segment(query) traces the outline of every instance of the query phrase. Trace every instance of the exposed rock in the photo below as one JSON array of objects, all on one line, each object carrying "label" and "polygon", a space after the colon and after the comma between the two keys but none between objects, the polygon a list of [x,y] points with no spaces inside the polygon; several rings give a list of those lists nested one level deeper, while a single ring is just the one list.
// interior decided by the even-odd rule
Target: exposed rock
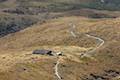
[{"label": "exposed rock", "polygon": [[105,70],[104,74],[98,74],[100,75],[96,74],[92,74],[92,73],[87,77],[80,78],[83,80],[110,80],[120,76],[120,72],[119,72],[115,70]]}]

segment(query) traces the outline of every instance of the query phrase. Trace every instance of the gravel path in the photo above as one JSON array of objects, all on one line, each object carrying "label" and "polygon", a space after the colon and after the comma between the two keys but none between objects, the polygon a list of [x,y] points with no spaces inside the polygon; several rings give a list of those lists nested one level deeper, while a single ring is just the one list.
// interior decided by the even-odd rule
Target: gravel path
[{"label": "gravel path", "polygon": [[58,78],[58,80],[62,80],[61,76],[59,74],[58,69],[59,63],[60,65],[59,59],[59,57],[55,66],[55,74]]},{"label": "gravel path", "polygon": [[[92,38],[98,40],[99,43],[96,48],[93,49],[85,53],[81,54],[81,58],[87,56],[87,57],[92,55],[92,53],[102,46],[104,45],[105,41],[102,39],[98,37],[93,36],[88,34],[86,34],[87,37]],[[59,74],[59,72],[58,67],[60,63],[59,58],[57,55],[58,59],[54,68],[55,68],[55,75],[57,76],[58,80],[62,80],[62,78]],[[75,38],[79,35],[75,34],[77,33],[75,30],[76,26],[73,24],[69,24],[70,28],[71,27],[69,31],[74,38]]]},{"label": "gravel path", "polygon": [[[99,37],[94,36],[87,34],[86,35],[87,37],[92,38],[98,40],[99,43],[96,48],[93,49],[85,53],[83,53],[82,52],[81,57],[83,57],[87,56],[88,57],[92,55],[92,53],[102,46],[104,45],[105,41]],[[76,26],[74,24],[70,24],[71,29],[69,30],[72,36],[76,38],[77,36],[76,32],[77,33],[75,30]]]}]

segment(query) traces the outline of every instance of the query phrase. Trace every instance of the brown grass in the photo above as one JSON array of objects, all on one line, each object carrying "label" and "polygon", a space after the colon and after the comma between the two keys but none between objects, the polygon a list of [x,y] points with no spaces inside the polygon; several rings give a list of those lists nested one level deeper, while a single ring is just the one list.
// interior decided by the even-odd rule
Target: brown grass
[{"label": "brown grass", "polygon": [[[56,79],[54,74],[54,70],[53,68],[56,61],[55,57],[33,55],[31,54],[33,50],[38,49],[49,49],[53,50],[57,52],[59,51],[63,51],[66,56],[62,57],[63,61],[61,63],[59,67],[61,76],[66,80],[81,80],[81,77],[87,76],[91,73],[100,73],[107,69],[114,69],[120,71],[119,60],[120,62],[120,56],[119,52],[120,46],[119,42],[120,38],[120,20],[119,18],[115,19],[90,19],[82,17],[78,17],[72,16],[74,17],[65,17],[57,19],[51,20],[42,25],[37,24],[32,27],[26,29],[16,33],[11,34],[0,39],[0,63],[1,61],[0,67],[1,71],[0,74],[0,78],[3,80],[14,80],[18,79],[23,80],[52,80]],[[83,34],[87,33],[91,35],[100,37],[105,40],[105,44],[99,49],[95,52],[95,56],[96,60],[86,59],[80,59],[79,54],[79,53],[88,51],[89,49],[93,49],[96,45],[96,40],[89,38]],[[79,34],[79,37],[75,38],[73,38],[69,32],[69,26],[68,26],[71,21],[75,24],[76,24],[77,28],[76,30]]]}]

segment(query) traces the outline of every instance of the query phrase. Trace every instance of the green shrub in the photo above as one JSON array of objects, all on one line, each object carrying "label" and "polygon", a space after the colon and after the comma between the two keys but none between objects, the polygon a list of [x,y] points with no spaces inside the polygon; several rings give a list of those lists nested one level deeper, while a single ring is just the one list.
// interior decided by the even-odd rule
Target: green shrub
[{"label": "green shrub", "polygon": [[15,32],[25,28],[37,22],[39,20],[35,18],[30,16],[19,16],[15,15],[17,16],[9,15],[1,14],[0,17],[1,17],[0,20],[0,35],[3,36],[7,34]]}]

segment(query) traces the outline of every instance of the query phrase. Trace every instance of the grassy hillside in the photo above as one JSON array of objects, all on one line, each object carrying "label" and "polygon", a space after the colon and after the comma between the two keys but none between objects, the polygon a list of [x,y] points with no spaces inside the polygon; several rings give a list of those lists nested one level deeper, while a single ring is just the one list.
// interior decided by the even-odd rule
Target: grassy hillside
[{"label": "grassy hillside", "polygon": [[[64,80],[98,80],[98,78],[102,78],[102,80],[116,80],[120,75],[120,36],[120,6],[119,7],[120,1],[118,0],[104,0],[104,3],[99,0],[0,0],[0,57],[0,80],[57,80],[54,69],[56,62],[58,58],[54,56],[36,55],[32,54],[33,50],[40,49],[45,49],[52,50],[56,52],[63,51],[64,56],[59,57],[60,63],[58,67],[60,75]],[[105,41],[105,44],[93,52],[95,54],[91,57],[87,57],[81,58],[79,54],[84,53],[96,48],[98,41],[85,35],[87,34],[94,36],[99,37]],[[76,38],[71,35],[70,30],[71,28],[69,23],[73,23],[77,26],[75,30],[77,34]]]},{"label": "grassy hillside", "polygon": [[[46,20],[60,17],[65,16],[83,16],[91,18],[115,18],[120,16],[119,7],[119,1],[115,0],[116,1],[108,0],[110,1],[106,0],[105,1],[104,3],[100,2],[100,0],[2,0],[0,3],[0,18],[1,16],[0,25],[0,37],[3,36],[7,35],[7,34],[19,31],[28,27],[38,22],[44,23]],[[108,10],[115,10],[114,12]],[[100,9],[102,10],[99,11],[99,8]],[[97,9],[98,9],[98,10],[94,10]],[[116,11],[117,10],[119,11]]]},{"label": "grassy hillside", "polygon": [[[52,80],[56,79],[55,75],[54,74],[54,67],[56,62],[56,58],[55,57],[35,55],[32,54],[32,51],[36,49],[48,49],[56,51],[60,51],[64,52],[64,56],[61,57],[59,69],[60,69],[60,74],[63,78],[65,80],[89,80],[91,75],[91,74],[98,75],[102,76],[103,75],[105,70],[111,70],[120,72],[120,68],[119,64],[120,58],[119,49],[120,49],[119,45],[120,41],[120,20],[119,18],[113,19],[91,19],[82,17],[78,17],[72,16],[74,17],[64,17],[52,20],[47,21],[47,22],[41,25],[39,23],[31,27],[16,33],[10,34],[7,36],[0,38],[0,51],[1,51],[0,55],[1,59],[0,70],[1,70],[0,74],[0,78],[3,80],[14,80],[18,79],[27,80]],[[97,45],[96,40],[89,38],[84,34],[87,33],[91,35],[99,37],[105,40],[105,44],[95,52],[94,59],[86,58],[81,59],[79,55],[81,54],[79,53],[85,52],[96,47],[95,46]],[[69,23],[71,23],[71,20],[75,25],[76,23],[76,30],[79,34],[79,37],[75,38],[70,34],[69,30],[70,28]],[[109,77],[111,79],[110,80],[115,77]]]}]

